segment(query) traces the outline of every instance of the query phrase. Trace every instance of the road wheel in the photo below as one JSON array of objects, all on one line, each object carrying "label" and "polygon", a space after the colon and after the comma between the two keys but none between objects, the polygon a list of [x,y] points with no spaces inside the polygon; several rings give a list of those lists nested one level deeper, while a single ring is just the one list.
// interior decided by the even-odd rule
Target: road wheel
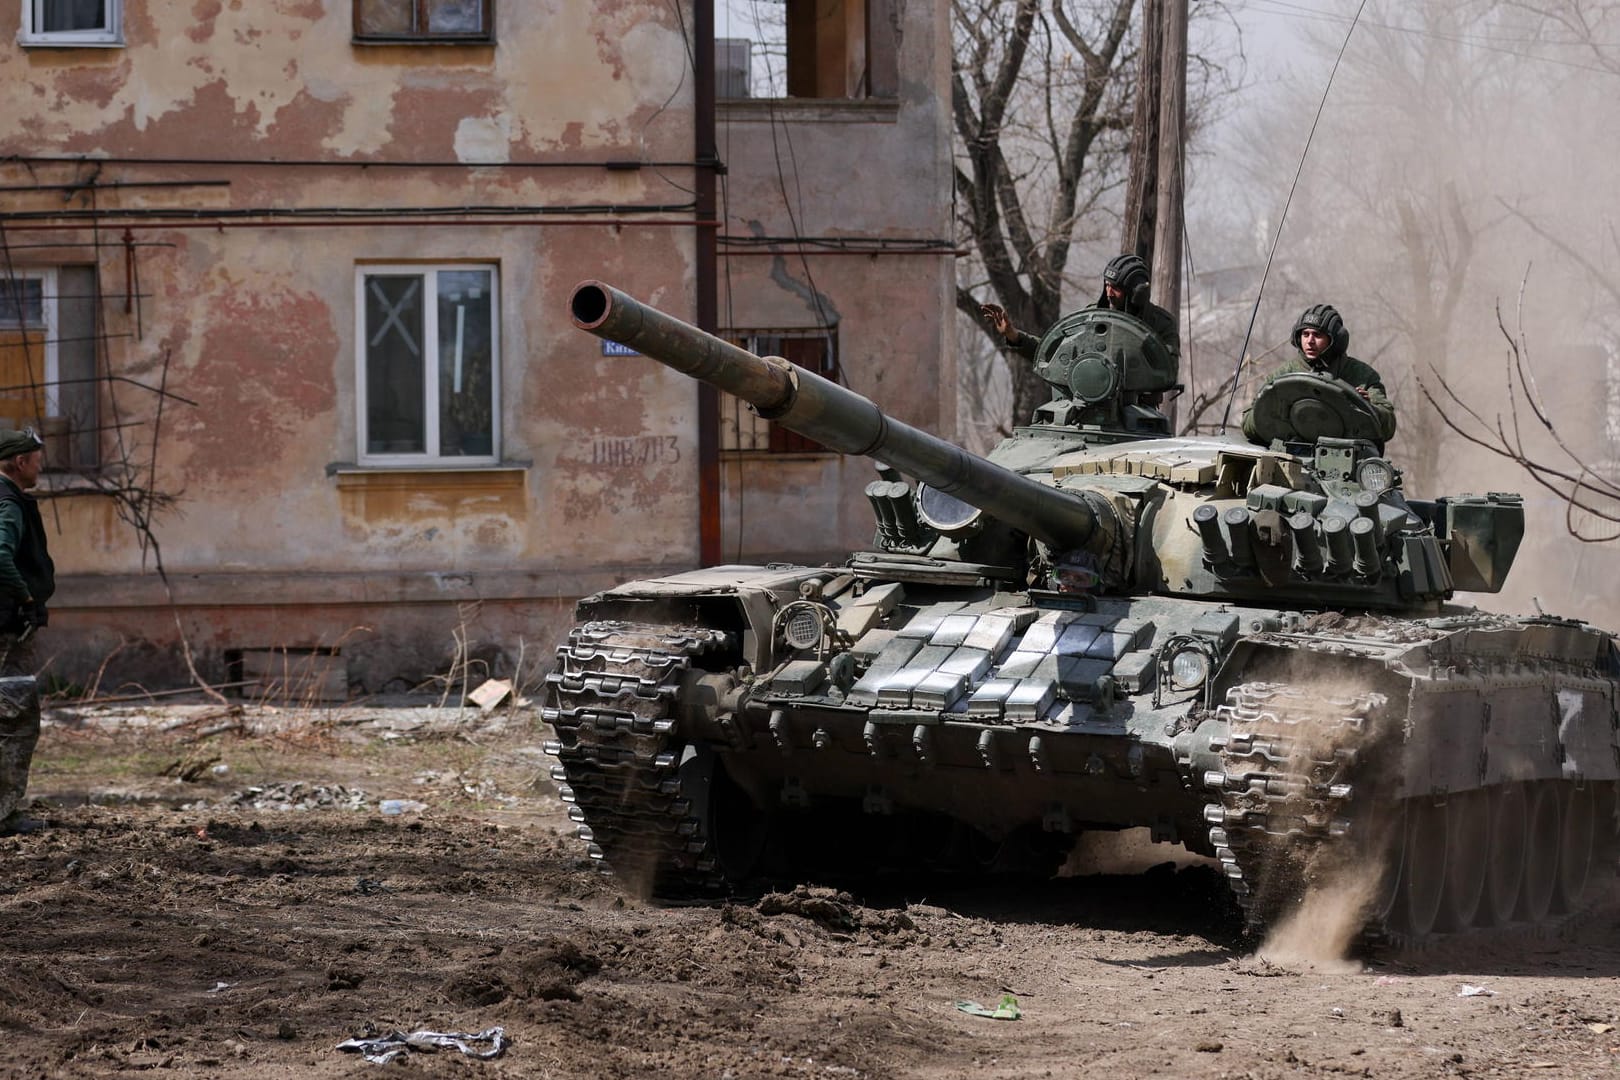
[{"label": "road wheel", "polygon": [[1448,858],[1445,886],[1445,895],[1440,921],[1443,929],[1454,930],[1471,927],[1477,919],[1486,890],[1487,869],[1490,857],[1490,807],[1483,791],[1472,791],[1451,798],[1445,806],[1448,835]]},{"label": "road wheel", "polygon": [[1540,782],[1527,785],[1527,830],[1524,860],[1525,876],[1517,914],[1520,919],[1533,923],[1542,922],[1550,914],[1558,884],[1560,847],[1562,836],[1559,801],[1554,784]]},{"label": "road wheel", "polygon": [[1500,926],[1512,921],[1518,906],[1524,877],[1527,821],[1527,808],[1523,788],[1519,785],[1506,785],[1490,791],[1487,797],[1490,805],[1490,859],[1487,871],[1485,903],[1481,907],[1477,924],[1484,926]]},{"label": "road wheel", "polygon": [[1367,922],[1372,925],[1393,927],[1401,922],[1400,903],[1404,895],[1404,880],[1407,843],[1405,814],[1407,804],[1403,801],[1390,823],[1382,827],[1382,834],[1370,837],[1363,834],[1362,842],[1372,851],[1382,852],[1375,865],[1380,875],[1376,889],[1369,901]]},{"label": "road wheel", "polygon": [[1565,912],[1577,910],[1582,904],[1592,877],[1592,865],[1595,846],[1596,816],[1593,785],[1560,784],[1563,789],[1559,854],[1558,888],[1554,903],[1558,910]]},{"label": "road wheel", "polygon": [[1417,799],[1408,804],[1407,819],[1404,929],[1415,937],[1422,937],[1436,928],[1447,877],[1448,832],[1445,807],[1428,799]]}]

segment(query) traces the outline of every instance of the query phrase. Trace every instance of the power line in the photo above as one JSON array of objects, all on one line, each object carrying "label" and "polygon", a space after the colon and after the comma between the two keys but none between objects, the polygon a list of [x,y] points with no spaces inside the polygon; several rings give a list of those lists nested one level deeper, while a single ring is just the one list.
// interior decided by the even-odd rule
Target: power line
[{"label": "power line", "polygon": [[[1620,43],[1605,43],[1576,38],[1561,40],[1543,37],[1507,36],[1491,34],[1461,34],[1454,39],[1444,38],[1469,43],[1483,43],[1537,45],[1584,48],[1620,48]],[[1334,11],[1288,0],[1247,0],[1247,3],[1268,5],[1274,8],[1284,8],[1320,19],[1341,22],[1350,22],[1350,17]],[[1362,25],[1436,36],[1431,32],[1364,21]],[[1271,13],[1287,15],[1287,11]]]},{"label": "power line", "polygon": [[1223,432],[1229,424],[1231,410],[1240,382],[1242,369],[1266,283],[1291,203],[1301,177],[1306,160],[1331,90],[1333,82],[1367,1],[1361,0],[1336,57],[1330,72],[1280,217],[1258,288],[1245,337],[1240,349],[1221,426]]},{"label": "power line", "polygon": [[[1488,52],[1555,66],[1613,76],[1620,75],[1620,70],[1513,50],[1490,44],[1485,39],[1448,35],[1385,23],[1363,22],[1363,26],[1421,38],[1468,46]],[[1249,0],[1254,4],[1275,6],[1265,13],[1280,17],[1314,21],[1343,23],[1351,21],[1346,16],[1287,3],[1283,0]],[[1612,46],[1581,42],[1547,42],[1526,40],[1525,44],[1547,44],[1582,47],[1595,49]],[[1292,10],[1277,10],[1285,7]]]}]

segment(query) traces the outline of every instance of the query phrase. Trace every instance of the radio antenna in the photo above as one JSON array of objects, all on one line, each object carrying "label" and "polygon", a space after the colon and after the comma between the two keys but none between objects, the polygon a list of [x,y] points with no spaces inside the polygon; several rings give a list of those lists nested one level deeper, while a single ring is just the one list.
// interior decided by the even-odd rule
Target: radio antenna
[{"label": "radio antenna", "polygon": [[1239,353],[1222,422],[1222,431],[1228,427],[1233,403],[1240,384],[1241,374],[1267,279],[1280,239],[1284,224],[1336,74],[1367,0],[1361,0],[1331,70],[1303,150],[1269,251],[1243,343]]}]

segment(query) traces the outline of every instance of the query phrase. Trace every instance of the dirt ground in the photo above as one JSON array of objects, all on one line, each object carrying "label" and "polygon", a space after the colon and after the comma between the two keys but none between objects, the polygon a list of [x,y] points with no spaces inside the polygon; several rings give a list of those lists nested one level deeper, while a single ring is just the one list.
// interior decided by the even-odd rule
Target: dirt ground
[{"label": "dirt ground", "polygon": [[[539,722],[525,711],[347,709],[328,713],[175,708],[48,712],[29,791],[43,830],[0,840],[1,1074],[8,1076],[339,1077],[388,1072],[485,1077],[1000,1077],[1591,1076],[1620,1064],[1620,905],[1612,901],[1557,934],[1505,943],[1476,940],[1354,964],[1272,962],[1254,954],[1215,875],[1205,866],[1080,874],[1043,885],[925,887],[857,898],[805,889],[727,905],[656,907],[627,896],[588,863],[549,781]],[[350,1037],[420,1029],[477,1033],[496,1026],[512,1040],[502,1057],[481,1061],[447,1049],[381,1067],[336,1047]],[[1021,1019],[970,1016],[956,1002],[993,1006],[1015,994]]]}]

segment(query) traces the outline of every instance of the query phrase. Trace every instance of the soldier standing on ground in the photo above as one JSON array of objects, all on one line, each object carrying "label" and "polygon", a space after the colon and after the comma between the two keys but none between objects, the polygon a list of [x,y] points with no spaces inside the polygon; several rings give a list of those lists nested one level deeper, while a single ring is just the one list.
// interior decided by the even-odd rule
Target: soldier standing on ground
[{"label": "soldier standing on ground", "polygon": [[[1150,276],[1146,263],[1137,255],[1126,253],[1112,258],[1104,268],[1102,292],[1093,307],[1122,311],[1143,321],[1164,346],[1179,369],[1179,336],[1174,315],[1150,301]],[[1004,308],[999,304],[987,303],[980,306],[980,316],[1004,337],[1007,348],[1031,360],[1035,359],[1040,337],[1025,332],[1012,325]]]},{"label": "soldier standing on ground", "polygon": [[[1337,310],[1328,304],[1319,304],[1308,308],[1301,314],[1292,331],[1292,341],[1299,356],[1282,366],[1273,376],[1296,373],[1315,373],[1343,382],[1354,388],[1370,405],[1378,423],[1380,448],[1392,438],[1396,429],[1396,415],[1378,372],[1370,365],[1347,354],[1349,332]],[[1252,441],[1261,441],[1254,425],[1252,404],[1243,417],[1243,433]]]},{"label": "soldier standing on ground", "polygon": [[43,442],[34,432],[0,429],[0,835],[30,831],[39,824],[16,811],[23,797],[39,728],[39,715],[34,640],[36,631],[48,621],[47,603],[54,592],[54,565],[48,551],[43,522],[37,503],[28,492],[37,483],[43,464]]}]

